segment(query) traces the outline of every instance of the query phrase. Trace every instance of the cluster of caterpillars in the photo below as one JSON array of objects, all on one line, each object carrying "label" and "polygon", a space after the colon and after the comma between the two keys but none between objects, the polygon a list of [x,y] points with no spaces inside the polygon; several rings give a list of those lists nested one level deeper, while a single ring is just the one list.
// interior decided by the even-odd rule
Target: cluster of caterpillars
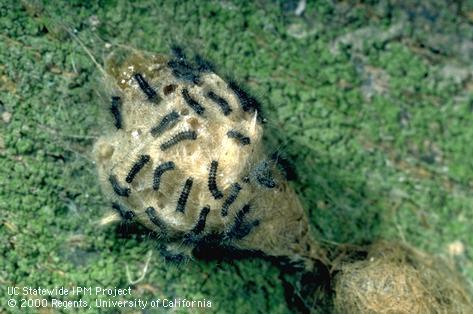
[{"label": "cluster of caterpillars", "polygon": [[[221,207],[213,209],[208,205],[202,207],[193,228],[184,234],[182,243],[196,247],[201,242],[211,238],[220,242],[240,240],[249,234],[251,230],[260,224],[259,220],[247,221],[246,216],[253,209],[250,202],[246,203],[241,209],[237,211],[233,221],[225,231],[205,235],[206,220],[211,210],[219,210],[221,217],[227,217],[230,207],[234,204],[244,187],[238,181],[232,184],[226,197],[218,185],[217,178],[219,164],[218,160],[212,160],[208,168],[207,188],[214,200],[221,200]],[[173,52],[174,57],[166,63],[176,79],[183,82],[185,86],[191,84],[201,84],[201,73],[212,71],[213,66],[201,57],[196,55],[193,64],[188,61],[182,49],[174,47]],[[256,183],[265,188],[275,188],[277,183],[273,178],[270,167],[270,161],[261,161],[242,181],[247,184],[251,179]],[[229,82],[228,86],[234,93],[242,110],[248,112],[258,111],[258,117],[261,122],[260,106],[256,99],[250,95],[234,82]],[[173,110],[163,116],[159,122],[148,130],[152,137],[157,138],[174,128],[181,118],[178,110]],[[196,140],[199,135],[196,130],[188,129],[179,131],[171,135],[159,145],[160,150],[164,152],[177,145]],[[152,189],[157,192],[168,174],[180,167],[172,159],[155,165],[152,181]],[[179,196],[176,203],[175,212],[185,214],[189,196],[195,183],[195,179],[191,176],[186,178],[179,190]],[[156,91],[140,73],[134,73],[132,76],[148,101],[153,105],[159,105],[160,97]],[[137,157],[124,179],[127,184],[131,184],[142,169],[153,162],[151,155],[142,154]],[[162,239],[166,240],[166,234],[176,232],[157,215],[155,208],[150,206],[143,210],[151,223],[158,227]],[[207,91],[204,96],[212,103],[216,105],[224,116],[230,116],[235,108],[231,108],[229,102],[215,91]],[[118,96],[112,96],[110,110],[117,130],[124,128],[124,120],[122,116],[122,99]],[[182,88],[180,95],[188,107],[198,116],[203,116],[206,109],[201,103],[191,96],[187,88]],[[109,173],[109,182],[115,194],[121,198],[128,198],[132,192],[132,188],[120,183],[120,179],[115,174]],[[231,129],[225,134],[228,138],[233,139],[237,145],[246,146],[252,143],[250,137],[235,129]],[[112,206],[125,221],[134,221],[136,213],[115,201]],[[160,250],[163,256],[168,260],[180,261],[184,260],[184,255],[173,253],[163,245]],[[164,95],[168,94],[164,89]]]}]

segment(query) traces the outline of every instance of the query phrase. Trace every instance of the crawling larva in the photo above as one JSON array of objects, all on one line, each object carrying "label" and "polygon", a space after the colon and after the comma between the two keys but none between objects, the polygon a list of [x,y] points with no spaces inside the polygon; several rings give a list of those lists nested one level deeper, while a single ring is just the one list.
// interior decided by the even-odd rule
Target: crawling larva
[{"label": "crawling larva", "polygon": [[140,73],[136,73],[133,77],[134,77],[142,91],[146,95],[149,100],[153,100],[156,99],[157,95],[156,91],[155,91],[143,77]]},{"label": "crawling larva", "polygon": [[153,185],[152,183],[153,190],[158,191],[160,186],[161,180],[162,175],[167,171],[175,169],[175,165],[173,161],[168,161],[161,164],[155,169],[153,177]]},{"label": "crawling larva", "polygon": [[176,211],[179,212],[184,213],[186,204],[190,193],[192,188],[193,182],[194,181],[192,177],[189,177],[185,182],[185,183],[180,194],[179,198],[177,202]]},{"label": "crawling larva", "polygon": [[198,115],[202,115],[205,111],[205,108],[193,98],[190,95],[187,89],[184,88],[182,91],[182,95],[184,99],[188,106],[194,110]]},{"label": "crawling larva", "polygon": [[[262,144],[263,127],[259,102],[234,82],[228,83],[213,71],[213,67],[197,55],[191,63],[182,48],[174,48],[173,56],[149,55],[133,52],[126,58],[111,59],[106,69],[115,95],[120,95],[121,102],[112,111],[115,127],[104,134],[95,144],[94,152],[100,180],[104,191],[111,200],[121,216],[132,217],[132,223],[139,223],[157,234],[161,253],[169,261],[182,262],[204,247],[215,246],[254,252],[291,261],[290,265],[300,265],[310,271],[324,256],[319,246],[310,236],[308,219],[296,195],[276,166],[265,153]],[[120,128],[122,121],[126,121],[126,128]],[[133,215],[122,210],[128,208]]]},{"label": "crawling larva", "polygon": [[206,95],[206,96],[221,108],[222,112],[225,116],[227,116],[231,113],[232,109],[230,107],[227,101],[223,98],[219,96],[214,92],[213,91],[209,91]]},{"label": "crawling larva", "polygon": [[162,118],[158,125],[154,126],[150,131],[150,134],[154,137],[160,136],[165,131],[176,123],[179,118],[179,114],[175,111],[174,110],[169,113],[165,115]]},{"label": "crawling larva", "polygon": [[114,192],[119,196],[128,197],[130,193],[130,189],[129,188],[125,188],[121,186],[120,185],[116,176],[116,175],[111,174],[108,178],[109,181],[112,187]]},{"label": "crawling larva", "polygon": [[250,138],[235,130],[231,130],[227,132],[227,136],[230,138],[237,140],[240,144],[244,145],[248,145],[252,143],[251,142]]},{"label": "crawling larva", "polygon": [[212,195],[215,199],[219,199],[223,197],[223,193],[218,189],[217,184],[216,178],[218,166],[218,161],[214,160],[212,160],[210,167],[208,181],[208,188]]},{"label": "crawling larva", "polygon": [[187,140],[194,140],[198,137],[196,131],[192,130],[187,130],[178,133],[174,135],[168,140],[160,145],[161,150],[164,151],[181,142]]},{"label": "crawling larva", "polygon": [[228,214],[229,207],[234,203],[238,196],[242,188],[238,183],[234,183],[231,187],[231,189],[227,198],[225,199],[221,208],[221,215],[223,216],[227,216]]},{"label": "crawling larva", "polygon": [[122,219],[123,219],[126,221],[132,220],[135,215],[134,214],[131,210],[125,208],[119,204],[115,202],[112,203],[112,208],[118,212]]},{"label": "crawling larva", "polygon": [[126,177],[125,180],[127,183],[132,183],[133,180],[138,173],[150,160],[150,156],[148,155],[141,155],[138,160],[138,161],[134,163],[132,167]]}]

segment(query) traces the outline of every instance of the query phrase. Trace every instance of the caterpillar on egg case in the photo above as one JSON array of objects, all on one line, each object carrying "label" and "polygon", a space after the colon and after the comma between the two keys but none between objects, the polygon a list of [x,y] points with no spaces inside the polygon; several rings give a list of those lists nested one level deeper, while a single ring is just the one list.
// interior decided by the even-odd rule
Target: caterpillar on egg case
[{"label": "caterpillar on egg case", "polygon": [[244,252],[280,261],[284,264],[310,272],[321,270],[326,273],[324,250],[311,238],[308,219],[297,196],[273,160],[266,153],[262,145],[263,125],[264,120],[259,102],[234,81],[227,81],[214,72],[213,64],[196,55],[191,62],[182,48],[174,47],[170,56],[132,52],[125,58],[110,57],[107,61],[105,72],[112,84],[110,99],[110,129],[95,142],[94,154],[102,189],[116,208],[128,208],[126,217],[159,235],[159,248],[166,260],[183,261],[205,252],[211,255],[215,248]]}]

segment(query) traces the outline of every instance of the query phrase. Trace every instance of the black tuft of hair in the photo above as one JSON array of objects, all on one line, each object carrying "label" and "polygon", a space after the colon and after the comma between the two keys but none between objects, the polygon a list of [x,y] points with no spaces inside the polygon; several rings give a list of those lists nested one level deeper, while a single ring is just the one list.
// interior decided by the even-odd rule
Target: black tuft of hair
[{"label": "black tuft of hair", "polygon": [[213,63],[212,63],[208,60],[204,59],[201,55],[197,54],[194,57],[194,61],[196,65],[196,70],[199,72],[215,72],[215,67]]},{"label": "black tuft of hair", "polygon": [[174,44],[174,45],[171,46],[171,53],[175,59],[180,60],[185,60],[187,59],[185,54],[184,49],[182,46]]},{"label": "black tuft of hair", "polygon": [[270,158],[278,167],[283,173],[285,177],[288,181],[297,180],[298,177],[297,172],[295,166],[290,160],[288,157],[277,152],[275,152],[271,154]]}]

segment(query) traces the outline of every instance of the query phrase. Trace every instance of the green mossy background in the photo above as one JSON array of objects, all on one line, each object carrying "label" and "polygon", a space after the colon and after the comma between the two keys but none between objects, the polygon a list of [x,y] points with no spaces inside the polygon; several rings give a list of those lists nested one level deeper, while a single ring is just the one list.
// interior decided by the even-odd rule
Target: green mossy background
[{"label": "green mossy background", "polygon": [[[473,280],[473,1],[340,1],[309,1],[302,17],[294,14],[298,1],[110,1],[71,1],[53,2],[5,0],[0,3],[0,247],[0,311],[21,312],[7,308],[6,286],[78,286],[129,287],[126,266],[134,279],[139,277],[149,251],[153,252],[147,274],[134,288],[133,298],[148,300],[159,298],[207,299],[212,301],[211,313],[289,313],[294,310],[285,300],[280,271],[267,261],[252,259],[228,263],[196,261],[178,267],[165,264],[154,249],[155,243],[137,233],[118,232],[116,227],[99,227],[97,223],[110,206],[100,193],[90,152],[94,139],[111,124],[106,113],[107,100],[100,96],[101,85],[100,72],[82,48],[65,30],[63,25],[75,33],[100,63],[119,44],[150,51],[167,52],[170,44],[179,43],[201,53],[217,65],[218,73],[228,74],[246,83],[262,101],[268,121],[266,136],[269,149],[284,152],[296,165],[298,178],[294,183],[310,215],[315,237],[327,244],[350,242],[362,245],[380,237],[405,242],[446,259],[462,273],[471,287]],[[324,314],[331,309],[321,307],[316,310]],[[177,313],[194,312],[181,307]],[[84,300],[91,302],[96,298],[85,296]]]}]

